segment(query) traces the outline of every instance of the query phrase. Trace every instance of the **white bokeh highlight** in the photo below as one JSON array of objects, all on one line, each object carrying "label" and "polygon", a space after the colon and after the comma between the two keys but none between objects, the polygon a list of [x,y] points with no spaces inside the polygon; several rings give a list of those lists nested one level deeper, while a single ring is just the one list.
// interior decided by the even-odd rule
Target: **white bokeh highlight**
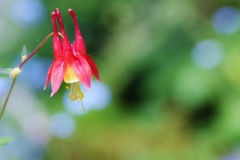
[{"label": "white bokeh highlight", "polygon": [[234,33],[239,29],[240,23],[240,15],[238,9],[237,9],[233,7],[223,7],[219,9],[213,14],[212,21],[213,27],[219,32],[223,34],[230,34]]},{"label": "white bokeh highlight", "polygon": [[90,90],[86,89],[82,86],[81,87],[84,93],[83,103],[85,110],[84,112],[81,105],[81,102],[75,101],[71,101],[68,97],[68,90],[65,94],[63,100],[65,108],[71,113],[74,114],[86,114],[88,111],[93,110],[100,110],[106,108],[109,104],[111,102],[112,96],[111,90],[109,88],[106,84],[96,81],[93,81]]},{"label": "white bokeh highlight", "polygon": [[10,9],[10,16],[13,22],[14,22],[18,25],[23,26],[27,26],[32,25],[38,23],[42,20],[45,15],[45,8],[41,0],[16,0],[12,5]]},{"label": "white bokeh highlight", "polygon": [[221,45],[217,42],[213,40],[205,40],[200,42],[193,48],[192,53],[192,58],[194,63],[198,66],[205,69],[211,69],[216,67],[222,62],[223,58],[223,50]]},{"label": "white bokeh highlight", "polygon": [[[15,138],[12,142],[5,146],[0,149],[0,159],[7,160],[15,159],[24,160],[42,160],[44,150],[51,136],[49,124],[49,116],[46,110],[44,110],[44,106],[39,99],[34,96],[30,91],[22,85],[19,85],[18,80],[15,85],[3,117],[1,121],[3,121],[1,126],[0,137],[8,136]],[[1,94],[0,99],[1,105],[5,99],[10,86],[12,80],[8,78],[4,79],[0,78],[0,86]]]},{"label": "white bokeh highlight", "polygon": [[[25,63],[22,69],[21,76],[19,76],[18,81],[22,83],[25,87],[27,87],[33,91],[38,90],[42,91],[44,87],[48,70],[49,69],[52,62],[52,60],[51,59],[43,58],[38,58],[37,56],[33,56],[27,63]],[[19,58],[18,56],[15,62],[14,62],[12,66],[17,66],[19,62]],[[46,88],[50,90],[51,89],[50,85]]]},{"label": "white bokeh highlight", "polygon": [[62,112],[60,112],[55,114],[50,117],[50,123],[52,134],[52,135],[56,136],[60,138],[66,138],[72,135],[76,127],[76,125],[74,120],[69,114]]},{"label": "white bokeh highlight", "polygon": [[0,76],[0,97],[6,97],[7,93],[8,90],[11,83],[11,81],[8,77],[4,78],[1,78]]}]

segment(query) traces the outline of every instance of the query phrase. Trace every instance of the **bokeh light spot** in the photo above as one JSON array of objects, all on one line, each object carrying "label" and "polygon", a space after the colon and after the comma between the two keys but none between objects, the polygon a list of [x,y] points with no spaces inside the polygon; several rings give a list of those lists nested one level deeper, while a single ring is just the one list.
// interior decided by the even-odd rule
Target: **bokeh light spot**
[{"label": "bokeh light spot", "polygon": [[11,81],[7,78],[0,78],[0,95],[1,97],[6,96],[7,92],[8,89]]},{"label": "bokeh light spot", "polygon": [[111,100],[112,94],[111,96],[111,91],[107,85],[106,84],[95,81],[92,82],[91,90],[89,90],[85,89],[82,85],[82,89],[86,91],[84,91],[84,96],[83,101],[82,99],[84,106],[85,110],[84,112],[81,106],[81,103],[77,101],[72,102],[68,97],[68,93],[67,91],[64,97],[64,105],[69,112],[75,114],[84,114],[88,111],[93,109],[98,110],[105,109],[103,108],[107,107]]},{"label": "bokeh light spot", "polygon": [[[39,58],[35,56],[36,57],[31,58],[31,60],[26,63],[25,64],[22,69],[21,76],[19,76],[19,81],[20,81],[27,87],[38,90],[42,91],[45,83],[47,73],[52,61],[51,59],[43,58]],[[17,66],[19,59],[19,57],[17,57],[16,61],[13,66]],[[50,87],[47,88],[50,89]]]},{"label": "bokeh light spot", "polygon": [[17,25],[24,26],[33,25],[31,24],[39,23],[41,19],[43,19],[44,14],[45,16],[45,8],[43,4],[40,0],[19,0],[14,2],[10,10],[11,14],[11,18]]},{"label": "bokeh light spot", "polygon": [[223,58],[223,50],[221,46],[218,42],[211,40],[206,40],[199,42],[194,48],[192,52],[192,57],[195,64],[202,68],[207,69],[211,69],[216,67],[222,62]]},{"label": "bokeh light spot", "polygon": [[75,122],[71,116],[65,113],[61,112],[59,113],[57,113],[52,116],[51,116],[50,120],[51,130],[53,135],[62,138],[66,138],[70,136],[71,136],[74,131],[76,126]]},{"label": "bokeh light spot", "polygon": [[239,12],[236,8],[232,7],[223,7],[219,9],[213,14],[212,21],[214,28],[219,32],[225,34],[230,34],[234,33],[238,30],[240,23],[240,17]]}]

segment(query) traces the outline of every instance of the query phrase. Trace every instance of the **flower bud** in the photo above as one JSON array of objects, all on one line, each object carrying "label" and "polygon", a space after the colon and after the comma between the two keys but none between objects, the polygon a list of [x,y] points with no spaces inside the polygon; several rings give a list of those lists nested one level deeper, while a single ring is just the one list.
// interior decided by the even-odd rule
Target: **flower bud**
[{"label": "flower bud", "polygon": [[22,58],[22,62],[26,60],[28,58],[26,57],[28,56],[24,55],[20,58]]},{"label": "flower bud", "polygon": [[9,76],[11,78],[16,78],[19,74],[21,71],[22,70],[18,67],[16,67],[12,69]]},{"label": "flower bud", "polygon": [[25,45],[24,44],[21,55],[22,62],[26,60],[27,58],[27,49]]}]

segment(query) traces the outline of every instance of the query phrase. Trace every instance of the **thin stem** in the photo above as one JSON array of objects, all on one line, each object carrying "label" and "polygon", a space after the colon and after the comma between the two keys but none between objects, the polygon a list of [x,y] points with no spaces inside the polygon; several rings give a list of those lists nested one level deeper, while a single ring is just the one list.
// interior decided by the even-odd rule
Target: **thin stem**
[{"label": "thin stem", "polygon": [[[18,68],[22,69],[21,68],[26,62],[27,61],[40,49],[53,34],[53,32],[49,34],[45,37],[45,38],[37,47],[33,52],[32,50],[32,54],[31,52],[28,57],[23,61],[22,61],[18,67]],[[13,80],[10,88],[6,99],[5,100],[3,107],[1,110],[0,117],[0,121],[2,118],[7,105],[9,99],[12,91],[15,84],[16,80],[17,77],[16,76]],[[60,33],[58,34],[61,36],[63,36]]]},{"label": "thin stem", "polygon": [[6,107],[9,99],[14,86],[16,81],[16,78],[13,79],[13,80],[10,88],[6,99],[4,103],[3,107],[0,114],[0,121],[4,113]]},{"label": "thin stem", "polygon": [[22,62],[21,63],[19,66],[20,69],[25,63],[27,61],[42,47],[46,42],[53,34],[53,32],[52,32],[46,36],[44,40],[40,43],[34,51],[31,52],[33,53],[29,54],[29,56]]}]

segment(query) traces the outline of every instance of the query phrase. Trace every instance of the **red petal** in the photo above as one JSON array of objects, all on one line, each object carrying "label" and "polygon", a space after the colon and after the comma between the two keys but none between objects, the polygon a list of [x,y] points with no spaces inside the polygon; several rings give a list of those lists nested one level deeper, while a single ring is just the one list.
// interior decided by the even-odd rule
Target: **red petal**
[{"label": "red petal", "polygon": [[52,68],[55,61],[51,64],[51,65],[48,71],[46,80],[44,88],[44,91],[46,89],[50,81],[52,72]]},{"label": "red petal", "polygon": [[63,47],[62,49],[63,55],[65,62],[68,62],[66,63],[71,64],[74,59],[74,56],[72,51],[70,42],[66,32],[64,26],[62,19],[62,16],[59,9],[57,9],[59,8],[55,9],[55,13],[56,13],[60,28],[60,30],[63,36],[62,41],[62,47]]},{"label": "red petal", "polygon": [[83,38],[79,28],[77,19],[75,13],[72,9],[69,9],[68,11],[72,18],[74,23],[75,35],[75,42],[73,44],[75,49],[77,53],[78,54],[82,55],[86,54],[86,46]]},{"label": "red petal", "polygon": [[92,58],[87,54],[85,54],[81,55],[80,53],[76,51],[75,47],[75,43],[74,43],[71,45],[73,53],[75,57],[75,58],[80,59],[83,57],[86,59],[89,65],[94,76],[95,76],[98,81],[102,81],[100,79],[99,73],[97,67],[97,66]]},{"label": "red petal", "polygon": [[64,61],[61,59],[57,59],[59,60],[56,60],[54,64],[53,63],[51,78],[51,82],[52,90],[51,97],[58,91],[63,80],[64,75],[65,67]]},{"label": "red petal", "polygon": [[84,85],[85,85],[89,90],[91,86],[92,74],[91,69],[87,61],[82,57],[83,58],[79,58],[79,59],[74,61],[73,64],[73,68],[76,75],[80,82]]},{"label": "red petal", "polygon": [[98,69],[95,62],[93,60],[88,54],[85,54],[86,59],[90,66],[93,74],[99,82],[100,80],[101,82],[99,74]]},{"label": "red petal", "polygon": [[66,34],[66,33],[62,19],[62,16],[60,11],[57,7],[55,10],[55,14],[56,13],[60,28],[60,30],[62,34],[64,37],[62,38],[68,38]]},{"label": "red petal", "polygon": [[54,54],[54,58],[62,58],[62,45],[58,34],[58,30],[56,24],[56,18],[57,16],[55,12],[52,12],[51,14],[52,20],[52,24],[54,33],[53,38],[53,46]]},{"label": "red petal", "polygon": [[83,38],[79,28],[77,18],[75,12],[71,9],[68,10],[68,11],[72,18],[74,23],[75,35],[75,41],[72,45],[72,49],[75,57],[79,58],[83,56],[84,57],[85,57],[91,68],[91,70],[93,74],[96,78],[96,79],[100,81],[100,79],[97,67],[95,63],[91,57],[87,54],[86,50],[86,46]]}]

